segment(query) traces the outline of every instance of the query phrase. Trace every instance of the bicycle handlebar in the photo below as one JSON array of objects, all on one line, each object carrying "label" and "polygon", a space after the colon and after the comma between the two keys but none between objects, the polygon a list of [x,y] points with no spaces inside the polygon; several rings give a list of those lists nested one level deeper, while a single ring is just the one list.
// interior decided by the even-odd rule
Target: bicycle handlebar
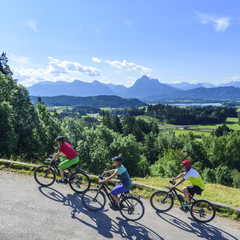
[{"label": "bicycle handlebar", "polygon": [[168,183],[172,183],[170,184],[174,185],[176,184],[176,181],[172,179],[168,181],[170,182]]},{"label": "bicycle handlebar", "polygon": [[103,174],[99,176],[99,179],[103,180],[105,175],[104,172]]}]

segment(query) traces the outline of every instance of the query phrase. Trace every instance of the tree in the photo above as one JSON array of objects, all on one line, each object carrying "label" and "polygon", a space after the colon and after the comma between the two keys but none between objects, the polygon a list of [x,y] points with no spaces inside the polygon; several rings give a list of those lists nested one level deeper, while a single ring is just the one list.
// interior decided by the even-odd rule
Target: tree
[{"label": "tree", "polygon": [[5,54],[4,51],[0,57],[0,72],[4,73],[3,74],[8,76],[12,76],[13,74],[10,69],[10,68],[7,64],[8,60],[6,56],[6,52]]},{"label": "tree", "polygon": [[122,134],[123,132],[123,128],[119,117],[116,115],[113,121],[113,130],[116,132],[118,132]]},{"label": "tree", "polygon": [[8,103],[4,102],[3,102],[1,103],[0,104],[0,156],[9,157],[15,150],[16,152],[17,144],[17,140],[14,130],[12,115],[12,108]]},{"label": "tree", "polygon": [[214,131],[211,133],[218,137],[226,135],[230,132],[233,131],[229,129],[225,123],[221,126],[220,126]]}]

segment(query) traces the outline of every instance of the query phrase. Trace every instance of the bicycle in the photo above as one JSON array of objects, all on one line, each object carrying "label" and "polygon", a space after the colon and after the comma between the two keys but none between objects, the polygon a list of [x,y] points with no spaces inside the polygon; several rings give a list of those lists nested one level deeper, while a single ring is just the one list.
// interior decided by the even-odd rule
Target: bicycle
[{"label": "bicycle", "polygon": [[[178,191],[182,193],[184,193],[182,191],[176,188],[172,188],[165,186],[169,191],[160,190],[153,193],[150,198],[150,202],[152,207],[159,212],[167,212],[173,207],[175,198],[176,196],[180,203],[181,207],[179,208],[186,212],[190,211],[191,216],[197,221],[205,223],[210,221],[214,219],[216,212],[215,208],[212,203],[206,200],[195,200],[192,195],[190,197],[192,202],[191,206],[187,207],[188,206],[181,206],[184,201],[183,197],[178,193],[176,192]],[[168,181],[173,185],[177,182],[173,180]]]},{"label": "bicycle", "polygon": [[[88,210],[96,212],[104,208],[104,207],[106,203],[106,197],[107,197],[110,203],[110,207],[113,208],[113,207],[116,203],[114,200],[111,196],[109,192],[111,190],[107,185],[106,183],[101,183],[101,185],[96,187],[98,188],[96,189],[90,189],[82,194],[82,200],[83,204]],[[120,196],[120,206],[122,206],[118,209],[123,217],[130,221],[136,221],[143,217],[145,210],[144,206],[141,200],[140,201],[140,196],[135,196],[129,193],[129,190],[128,192],[122,193]],[[102,175],[98,178],[102,180],[104,179],[104,175]]]},{"label": "bicycle", "polygon": [[[78,193],[82,193],[88,190],[90,187],[91,182],[89,177],[89,173],[81,168],[77,168],[77,164],[75,164],[66,169],[69,171],[64,171],[64,176],[68,181],[70,188],[74,191]],[[42,165],[36,168],[34,172],[34,177],[37,183],[41,185],[46,187],[51,185],[55,182],[57,173],[60,177],[60,173],[58,168],[59,162],[58,164],[55,160],[51,162],[52,155],[50,155],[47,161],[44,161],[46,165]],[[74,173],[73,169],[75,169]]]}]

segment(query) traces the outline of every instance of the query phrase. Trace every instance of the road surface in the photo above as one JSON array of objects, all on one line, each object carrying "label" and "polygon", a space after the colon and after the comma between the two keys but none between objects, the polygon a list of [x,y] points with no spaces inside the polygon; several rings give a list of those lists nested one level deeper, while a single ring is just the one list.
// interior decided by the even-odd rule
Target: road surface
[{"label": "road surface", "polygon": [[142,219],[137,222],[129,222],[124,219],[119,212],[112,210],[106,205],[104,210],[95,213],[87,211],[82,204],[80,195],[73,192],[68,185],[59,185],[55,183],[50,188],[41,187],[37,184],[32,176],[4,171],[0,170],[0,240],[56,240],[60,239],[73,240],[130,239],[144,240],[151,239],[210,239],[218,240],[225,239],[230,239],[235,240],[240,239],[240,223],[228,219],[216,217],[213,221],[208,224],[203,224],[195,222],[191,217],[189,213],[186,214],[176,207],[165,214],[156,213],[150,206],[149,200],[143,199],[145,207],[145,214]]}]

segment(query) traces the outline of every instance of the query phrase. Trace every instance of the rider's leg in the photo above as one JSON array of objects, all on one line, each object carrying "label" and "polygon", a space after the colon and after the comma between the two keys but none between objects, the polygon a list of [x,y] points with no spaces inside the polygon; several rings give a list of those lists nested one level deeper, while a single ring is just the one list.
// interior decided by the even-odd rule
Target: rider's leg
[{"label": "rider's leg", "polygon": [[190,193],[188,191],[186,186],[184,187],[183,188],[183,192],[187,202],[190,203]]},{"label": "rider's leg", "polygon": [[130,189],[125,189],[122,184],[121,182],[120,184],[119,184],[112,189],[110,193],[112,197],[116,202],[118,204],[120,204],[120,200],[117,196],[117,195],[127,191]]},{"label": "rider's leg", "polygon": [[118,195],[114,195],[110,193],[110,194],[117,204],[120,204],[120,201],[118,197],[116,196]]},{"label": "rider's leg", "polygon": [[63,169],[59,169],[59,170],[61,177],[62,181],[64,181],[64,170]]}]

